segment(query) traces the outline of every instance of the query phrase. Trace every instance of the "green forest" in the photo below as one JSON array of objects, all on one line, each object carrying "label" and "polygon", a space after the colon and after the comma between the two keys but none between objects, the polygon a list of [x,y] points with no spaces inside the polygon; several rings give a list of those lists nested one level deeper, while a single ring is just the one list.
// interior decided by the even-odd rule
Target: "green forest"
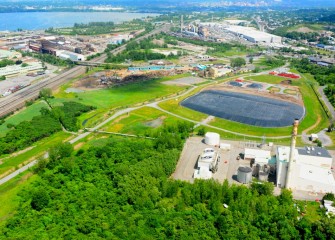
[{"label": "green forest", "polygon": [[318,66],[320,65],[310,63],[308,59],[304,58],[300,60],[292,60],[292,66],[296,68],[299,72],[304,73],[311,73],[314,77],[317,82],[322,86],[329,84],[335,84],[335,66],[323,67],[325,66]]},{"label": "green forest", "polygon": [[76,118],[83,113],[95,109],[95,107],[89,106],[84,105],[76,102],[64,102],[62,106],[55,107],[51,110],[46,108],[41,108],[41,115],[33,117],[31,121],[24,121],[16,125],[12,124],[8,124],[7,126],[10,130],[4,137],[0,138],[0,155],[5,154],[9,154],[14,152],[25,148],[30,146],[39,140],[52,135],[54,133],[62,130],[62,125],[67,130],[71,131],[75,131],[79,130],[80,126]]},{"label": "green forest", "polygon": [[60,144],[49,150],[49,160],[40,160],[35,170],[39,177],[35,182],[20,193],[20,205],[13,217],[9,219],[1,230],[0,239],[203,239],[335,239],[334,218],[322,217],[320,221],[312,221],[304,215],[306,204],[292,200],[291,192],[285,189],[280,196],[273,196],[273,185],[269,183],[253,183],[250,188],[245,186],[229,185],[227,181],[222,184],[211,180],[200,180],[193,183],[171,180],[170,176],[174,170],[184,141],[192,130],[192,124],[179,122],[172,126],[165,126],[155,132],[156,140],[133,140],[111,137],[105,146],[93,146],[75,151],[70,144]]},{"label": "green forest", "polygon": [[167,48],[167,45],[165,44],[161,46],[152,42],[153,38],[149,38],[143,40],[138,43],[134,41],[128,43],[126,47],[126,50],[121,53],[120,53],[115,56],[108,52],[107,53],[107,59],[104,61],[107,63],[121,63],[125,61],[125,60],[142,61],[162,59],[169,59],[178,58],[178,55],[182,55],[181,54],[181,52],[177,55],[171,54],[169,56],[165,56],[164,54],[152,52],[151,49],[158,48]]}]

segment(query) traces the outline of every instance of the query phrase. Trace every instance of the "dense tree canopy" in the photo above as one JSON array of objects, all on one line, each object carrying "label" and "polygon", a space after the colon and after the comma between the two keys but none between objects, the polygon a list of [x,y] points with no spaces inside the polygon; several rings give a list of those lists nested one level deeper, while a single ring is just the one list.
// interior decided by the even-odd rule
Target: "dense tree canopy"
[{"label": "dense tree canopy", "polygon": [[236,58],[232,58],[230,61],[231,68],[232,67],[241,67],[245,65],[246,65],[246,60],[244,58],[238,57]]},{"label": "dense tree canopy", "polygon": [[[64,102],[62,106],[56,107],[51,110],[47,108],[41,108],[41,115],[35,117],[30,121],[24,121],[16,125],[10,124],[6,127],[10,128],[10,130],[4,137],[0,138],[0,155],[12,153],[30,146],[37,141],[49,136],[50,136],[54,133],[62,130],[62,124],[68,131],[76,131],[80,128],[80,124],[77,121],[77,117],[81,115],[82,113],[90,111],[94,109],[94,107],[85,105],[75,102]],[[49,91],[47,89],[42,91],[42,95],[47,93]]]}]

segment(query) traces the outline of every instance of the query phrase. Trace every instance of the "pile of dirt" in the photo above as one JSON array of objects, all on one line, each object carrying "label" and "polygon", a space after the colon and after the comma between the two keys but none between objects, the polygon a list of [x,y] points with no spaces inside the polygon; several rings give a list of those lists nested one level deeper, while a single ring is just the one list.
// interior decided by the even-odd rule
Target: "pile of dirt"
[{"label": "pile of dirt", "polygon": [[94,89],[110,87],[125,85],[130,83],[141,82],[154,79],[159,78],[166,76],[170,76],[176,74],[172,71],[165,71],[154,71],[146,73],[133,74],[129,74],[123,77],[122,77],[116,73],[112,74],[108,72],[102,72],[98,74],[96,73],[92,75],[86,77],[74,83],[73,87],[80,89]]},{"label": "pile of dirt", "polygon": [[288,80],[281,81],[280,84],[287,85],[292,85],[292,80],[286,79]]}]

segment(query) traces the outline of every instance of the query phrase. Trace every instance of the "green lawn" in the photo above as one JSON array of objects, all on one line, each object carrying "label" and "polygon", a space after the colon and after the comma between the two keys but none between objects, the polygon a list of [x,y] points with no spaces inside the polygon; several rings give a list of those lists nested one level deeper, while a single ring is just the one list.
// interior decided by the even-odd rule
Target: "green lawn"
[{"label": "green lawn", "polygon": [[4,157],[0,159],[2,163],[1,165],[0,163],[0,176],[8,172],[9,171],[13,171],[19,166],[25,162],[27,161],[31,161],[32,159],[36,159],[37,157],[42,155],[51,147],[57,143],[63,141],[68,138],[71,134],[63,132],[59,132],[49,137],[37,142],[33,144],[33,148],[16,156],[8,157],[4,156]]},{"label": "green lawn", "polygon": [[118,87],[107,89],[96,90],[79,93],[65,93],[65,87],[62,87],[60,91],[55,95],[55,98],[50,100],[52,105],[56,105],[66,101],[76,101],[88,105],[96,106],[98,110],[82,115],[79,119],[82,123],[86,119],[90,119],[86,127],[92,126],[99,121],[107,116],[109,111],[118,108],[128,107],[134,105],[177,93],[187,88],[184,86],[179,86],[162,84],[162,82],[187,76],[189,76],[188,74],[178,75],[179,76],[165,77],[160,79],[147,81],[138,83],[134,83]]},{"label": "green lawn", "polygon": [[123,86],[107,89],[96,90],[79,93],[69,93],[61,92],[55,95],[56,98],[51,100],[52,104],[59,102],[66,101],[76,101],[80,102],[84,104],[96,106],[99,109],[110,109],[118,107],[124,107],[154,99],[169,95],[185,89],[186,88],[182,86],[166,85],[160,82],[165,81],[172,79],[168,78],[166,79],[144,81],[146,82],[135,83]]},{"label": "green lawn", "polygon": [[[268,74],[266,75],[259,75],[245,78],[246,80],[250,80],[260,82],[275,84],[279,84],[280,82],[285,80],[285,78],[277,76],[273,76],[273,75]],[[300,80],[295,80],[298,81]],[[293,81],[295,81],[294,79]]]},{"label": "green lawn", "polygon": [[289,27],[287,31],[289,32],[290,31],[296,31],[300,29],[301,28],[308,28],[313,31],[320,31],[324,30],[324,25],[320,24],[299,24],[297,25],[296,25]]},{"label": "green lawn", "polygon": [[[124,133],[138,135],[144,135],[148,132],[154,128],[157,128],[164,124],[169,124],[178,121],[179,119],[158,110],[150,107],[144,107],[131,112],[130,114],[121,116],[109,124],[103,127],[104,131]],[[149,125],[154,123],[151,121],[161,122],[161,124],[153,125]]]},{"label": "green lawn", "polygon": [[7,128],[7,124],[12,124],[16,125],[24,121],[29,121],[35,116],[41,115],[40,114],[40,109],[43,107],[47,107],[47,105],[46,103],[42,101],[39,101],[35,103],[19,112],[12,116],[9,116],[1,126],[0,124],[0,137],[2,137],[10,130]]},{"label": "green lawn", "polygon": [[6,220],[12,217],[19,205],[19,198],[18,194],[25,188],[27,187],[38,178],[38,175],[32,175],[30,171],[27,171],[19,175],[10,181],[1,185],[0,186],[0,226],[3,226],[5,224]]}]

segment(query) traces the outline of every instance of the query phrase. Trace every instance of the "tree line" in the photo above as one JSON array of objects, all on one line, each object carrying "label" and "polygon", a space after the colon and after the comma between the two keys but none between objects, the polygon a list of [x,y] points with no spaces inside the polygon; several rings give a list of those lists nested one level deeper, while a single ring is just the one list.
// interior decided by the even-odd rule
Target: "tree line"
[{"label": "tree line", "polygon": [[[57,132],[62,130],[62,125],[69,131],[76,131],[80,129],[80,124],[77,119],[82,113],[90,111],[96,107],[88,106],[75,102],[64,102],[62,106],[55,107],[54,109],[49,109],[44,107],[40,110],[41,114],[32,118],[32,120],[28,121],[23,121],[16,125],[12,124],[8,124],[7,126],[10,130],[4,137],[0,138],[0,155],[5,154],[9,154],[14,152],[25,148],[30,146],[36,142]],[[0,123],[4,124],[4,120]]]},{"label": "tree line", "polygon": [[295,59],[291,61],[291,65],[296,68],[299,72],[304,73],[311,73],[314,77],[315,79],[321,86],[329,84],[335,84],[335,67],[334,65],[326,67],[324,66],[318,66],[320,65],[310,63],[308,59],[306,58],[302,58],[304,59]]},{"label": "tree line", "polygon": [[156,48],[165,48],[168,46],[165,44],[161,45],[153,43],[152,38],[148,38],[138,42],[133,41],[128,43],[126,47],[126,50],[116,55],[115,56],[108,52],[107,53],[107,59],[104,61],[107,63],[121,63],[127,60],[138,61],[156,60],[161,59],[173,59],[177,58],[183,54],[180,51],[176,54],[171,53],[167,56],[163,54],[151,51],[151,49]]}]

